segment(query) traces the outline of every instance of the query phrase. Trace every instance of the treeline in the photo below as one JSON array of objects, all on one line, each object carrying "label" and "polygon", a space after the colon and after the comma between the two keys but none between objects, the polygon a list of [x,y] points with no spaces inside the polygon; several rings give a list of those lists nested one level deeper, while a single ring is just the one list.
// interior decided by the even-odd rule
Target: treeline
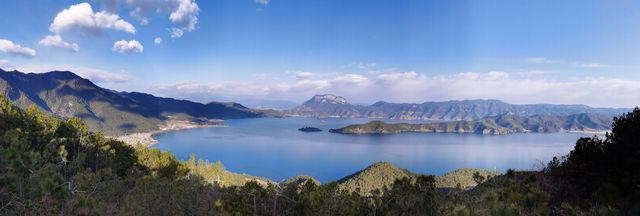
[{"label": "treeline", "polygon": [[472,189],[437,189],[434,176],[423,176],[397,179],[390,187],[383,187],[365,195],[356,191],[348,192],[340,188],[336,182],[321,185],[307,177],[279,184],[264,180],[247,178],[235,175],[226,175],[222,164],[196,161],[194,156],[188,161],[179,161],[170,152],[162,152],[156,149],[134,148],[121,142],[106,138],[99,133],[91,133],[79,119],[62,120],[51,117],[34,107],[22,110],[0,95],[0,215],[535,215],[589,213],[598,214],[638,214],[640,151],[640,109],[615,119],[612,133],[604,140],[589,138],[579,140],[575,149],[566,157],[553,160],[543,172],[511,172],[488,179],[477,175],[475,179],[482,184]]}]

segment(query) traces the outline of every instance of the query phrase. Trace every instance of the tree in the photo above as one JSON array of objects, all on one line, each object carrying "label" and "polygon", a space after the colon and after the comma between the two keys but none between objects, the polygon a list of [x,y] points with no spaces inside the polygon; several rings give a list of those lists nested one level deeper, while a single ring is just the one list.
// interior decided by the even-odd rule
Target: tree
[{"label": "tree", "polygon": [[481,184],[485,180],[485,176],[482,176],[477,170],[473,175],[473,179],[477,184]]},{"label": "tree", "polygon": [[[544,170],[547,181],[545,188],[551,195],[553,208],[560,208],[567,203],[586,209],[599,208],[607,209],[611,207],[619,209],[627,214],[634,215],[640,214],[640,187],[640,173],[638,169],[640,165],[640,109],[636,107],[633,111],[614,118],[611,133],[606,133],[606,139],[602,140],[595,136],[591,138],[580,138],[571,152],[565,157],[553,159]],[[600,205],[592,205],[596,203]]]}]

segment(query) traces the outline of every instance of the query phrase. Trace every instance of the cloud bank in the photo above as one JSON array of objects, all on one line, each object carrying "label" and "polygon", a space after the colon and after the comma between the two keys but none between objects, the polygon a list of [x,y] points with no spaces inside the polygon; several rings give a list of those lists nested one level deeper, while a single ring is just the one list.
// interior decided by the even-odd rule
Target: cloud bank
[{"label": "cloud bank", "polygon": [[537,103],[570,104],[583,104],[600,107],[631,107],[640,105],[640,81],[601,77],[591,78],[587,77],[564,80],[548,79],[538,73],[493,71],[484,73],[470,72],[447,75],[428,76],[427,74],[410,71],[408,72],[396,72],[361,74],[292,72],[287,80],[262,78],[247,82],[231,82],[210,84],[194,82],[184,82],[154,87],[151,91],[159,95],[205,101],[217,98],[262,99],[303,101],[315,94],[330,93],[347,97],[353,103],[369,104],[378,101],[421,103],[427,101],[459,100],[470,99],[497,99],[512,103],[522,104]]}]

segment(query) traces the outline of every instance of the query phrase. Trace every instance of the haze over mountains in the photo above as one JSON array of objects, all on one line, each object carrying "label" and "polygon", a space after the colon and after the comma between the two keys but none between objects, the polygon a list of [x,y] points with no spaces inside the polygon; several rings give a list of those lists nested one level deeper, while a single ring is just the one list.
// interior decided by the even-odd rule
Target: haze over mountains
[{"label": "haze over mountains", "polygon": [[17,71],[8,72],[0,69],[0,93],[4,94],[18,106],[25,108],[33,104],[43,110],[62,118],[79,117],[93,130],[99,130],[108,135],[119,135],[134,132],[145,132],[157,130],[160,124],[169,119],[189,120],[193,121],[211,119],[225,119],[259,117],[264,115],[260,112],[253,110],[236,103],[226,103],[212,102],[205,104],[182,100],[158,97],[148,94],[133,92],[120,92],[99,87],[90,81],[68,71],[54,71],[46,73],[24,73]]},{"label": "haze over mountains", "polygon": [[454,121],[464,120],[467,121],[479,120],[487,117],[503,115],[528,116],[534,115],[557,116],[564,116],[583,113],[588,113],[612,117],[631,110],[624,108],[595,108],[584,105],[560,105],[542,104],[520,105],[510,104],[497,100],[472,100],[415,103],[392,103],[380,101],[368,106],[356,105],[351,104],[344,98],[339,96],[328,94],[323,95],[316,95],[312,98],[301,105],[292,109],[285,111],[288,115],[307,116],[325,118],[329,117],[334,118],[369,118],[411,120]]},{"label": "haze over mountains", "polygon": [[[549,131],[568,130],[579,128],[602,129],[602,125],[608,124],[611,117],[629,111],[629,109],[595,108],[583,105],[551,105],[547,104],[519,105],[510,104],[495,100],[471,100],[461,101],[427,102],[419,104],[378,102],[368,106],[352,105],[345,98],[334,95],[317,95],[301,105],[289,110],[281,111],[251,109],[237,103],[212,102],[204,104],[186,100],[158,97],[149,94],[134,92],[120,92],[99,87],[90,81],[68,71],[54,71],[46,73],[26,73],[0,70],[0,93],[4,94],[17,105],[23,108],[34,105],[61,118],[77,117],[83,119],[90,128],[95,131],[99,130],[108,135],[119,135],[136,132],[146,132],[158,130],[159,126],[168,120],[184,120],[196,122],[212,119],[229,119],[287,115],[294,116],[349,118],[364,118],[437,121],[477,121],[491,117],[510,116],[520,125],[528,125],[522,122],[532,122],[521,117],[538,116],[539,125],[548,125],[535,130]],[[569,118],[582,119],[593,124],[566,125]],[[510,130],[530,130],[534,127],[518,127]],[[495,127],[496,133],[502,133],[502,129]],[[490,124],[505,127],[513,125]],[[478,123],[468,122],[470,126]]]}]

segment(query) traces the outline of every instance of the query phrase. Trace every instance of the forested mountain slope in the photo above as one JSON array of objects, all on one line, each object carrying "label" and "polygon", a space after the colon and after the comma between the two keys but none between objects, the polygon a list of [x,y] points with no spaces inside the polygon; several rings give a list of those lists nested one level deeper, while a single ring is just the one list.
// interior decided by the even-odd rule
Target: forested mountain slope
[{"label": "forested mountain slope", "polygon": [[41,109],[62,118],[78,117],[82,119],[92,131],[101,131],[108,135],[118,135],[134,132],[145,132],[157,130],[159,125],[164,121],[172,118],[185,120],[210,119],[251,118],[263,116],[261,112],[250,109],[236,103],[223,103],[213,102],[204,104],[183,100],[157,97],[147,94],[132,92],[119,92],[99,87],[90,81],[68,71],[54,71],[46,73],[24,73],[17,71],[6,72],[0,69],[0,93],[4,94],[18,106],[24,108],[32,104],[36,105]]}]

